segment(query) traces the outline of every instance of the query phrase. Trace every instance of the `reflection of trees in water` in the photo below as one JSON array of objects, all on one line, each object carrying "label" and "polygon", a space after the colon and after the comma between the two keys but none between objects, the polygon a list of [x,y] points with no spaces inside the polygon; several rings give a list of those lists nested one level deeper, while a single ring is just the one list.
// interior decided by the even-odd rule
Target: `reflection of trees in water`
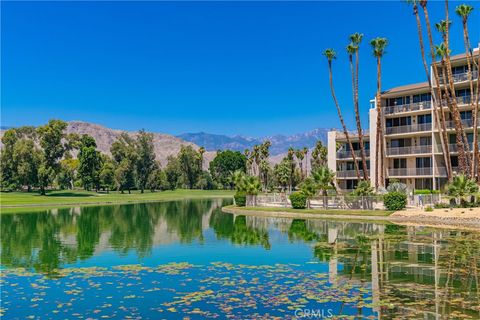
[{"label": "reflection of trees in water", "polygon": [[[358,235],[352,239],[344,236],[350,233],[340,229],[336,241],[320,239],[313,250],[315,255],[320,261],[338,262],[342,265],[339,278],[367,281],[372,282],[372,295],[379,317],[389,319],[400,315],[406,318],[420,318],[427,317],[442,318],[455,313],[455,318],[468,319],[479,319],[480,292],[479,285],[480,233],[441,231],[432,229],[396,226],[386,226],[383,233],[372,234],[368,232]],[[333,263],[334,270],[329,271],[337,277],[337,263]]]},{"label": "reflection of trees in water", "polygon": [[2,215],[1,228],[1,251],[2,265],[9,267],[19,267],[32,268],[39,272],[52,273],[54,269],[58,268],[67,263],[74,263],[78,260],[84,260],[93,256],[96,251],[103,250],[110,248],[122,254],[126,254],[133,249],[141,257],[149,254],[154,243],[171,242],[165,235],[158,236],[160,232],[166,228],[171,237],[184,242],[190,242],[196,239],[203,239],[202,227],[203,216],[210,215],[213,209],[221,206],[221,202],[213,200],[189,200],[184,201],[142,204],[55,209],[43,212]]},{"label": "reflection of trees in water", "polygon": [[233,244],[250,245],[261,245],[266,249],[270,249],[269,235],[267,230],[262,228],[256,228],[250,225],[247,225],[247,218],[241,215],[234,217],[232,214],[224,213],[220,210],[215,210],[210,218],[210,225],[213,229],[218,239],[229,239]]},{"label": "reflection of trees in water", "polygon": [[307,228],[307,224],[306,220],[300,219],[294,219],[291,223],[290,229],[288,231],[288,236],[290,241],[301,240],[308,242],[321,239],[320,238],[320,237],[317,233],[312,231]]}]

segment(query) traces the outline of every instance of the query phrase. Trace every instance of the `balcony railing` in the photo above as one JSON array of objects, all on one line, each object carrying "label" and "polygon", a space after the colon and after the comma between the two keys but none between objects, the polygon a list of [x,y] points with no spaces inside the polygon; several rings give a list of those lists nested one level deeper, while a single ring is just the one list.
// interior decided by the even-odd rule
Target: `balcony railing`
[{"label": "balcony railing", "polygon": [[[468,96],[462,96],[456,97],[456,99],[457,105],[468,104],[469,104],[473,101],[470,99],[472,99],[471,95],[466,95]],[[442,106],[444,107],[448,107],[448,102],[445,100],[447,99],[442,99]]]},{"label": "balcony railing", "polygon": [[[341,151],[337,151],[336,155],[337,159],[341,159],[352,158],[352,151],[342,150]],[[354,151],[355,157],[361,157],[361,150],[356,150]],[[370,155],[370,151],[369,149],[365,149],[365,153],[367,157]]]},{"label": "balcony railing", "polygon": [[[458,152],[458,149],[456,144],[449,144],[448,147],[450,152]],[[468,145],[469,145],[468,147],[470,152],[474,151],[473,150],[473,143],[469,143]]]},{"label": "balcony railing", "polygon": [[394,106],[390,106],[384,107],[384,114],[386,115],[412,111],[425,110],[431,109],[431,101],[422,101],[424,102],[420,102],[408,104]]},{"label": "balcony railing", "polygon": [[428,167],[424,168],[404,168],[388,169],[388,174],[390,177],[403,176],[423,176],[432,175],[433,169],[432,167]]},{"label": "balcony railing", "polygon": [[[447,176],[447,172],[446,167],[437,167],[436,170],[436,174],[440,176]],[[453,174],[454,173],[459,173],[459,167],[452,167]]]},{"label": "balcony railing", "polygon": [[415,132],[428,131],[432,129],[432,124],[430,123],[425,123],[421,124],[416,124],[400,126],[388,127],[386,129],[386,134],[397,134]]},{"label": "balcony railing", "polygon": [[[467,119],[462,119],[461,121],[463,129],[464,128],[474,127],[473,126],[473,119],[469,119],[471,118]],[[450,129],[455,128],[455,122],[454,120],[450,120],[445,122],[446,128]]]},{"label": "balcony railing", "polygon": [[412,154],[416,154],[431,153],[432,151],[432,145],[421,145],[419,146],[396,147],[388,148],[386,150],[388,156],[403,155]]},{"label": "balcony railing", "polygon": [[[464,73],[454,74],[453,77],[453,81],[456,82],[462,82],[470,80],[468,78],[469,71]],[[475,69],[472,73],[472,80],[476,80],[478,76],[478,71],[476,70]],[[444,77],[440,77],[439,80],[440,84],[444,84],[445,83],[445,79]]]},{"label": "balcony railing", "polygon": [[[357,178],[357,175],[355,170],[341,170],[336,172],[336,177],[339,178]],[[363,177],[363,170],[359,170],[360,177]]]}]

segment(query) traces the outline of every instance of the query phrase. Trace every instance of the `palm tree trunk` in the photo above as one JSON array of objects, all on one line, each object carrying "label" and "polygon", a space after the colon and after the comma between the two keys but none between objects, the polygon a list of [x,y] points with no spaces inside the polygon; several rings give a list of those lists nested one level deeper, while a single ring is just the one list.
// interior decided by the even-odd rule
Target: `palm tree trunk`
[{"label": "palm tree trunk", "polygon": [[[456,97],[451,63],[450,59],[449,38],[449,21],[448,4],[448,0],[445,0],[446,22],[446,30],[444,40],[446,49],[445,60],[447,69],[448,85],[446,83],[444,87],[449,87],[450,93],[450,98],[452,105],[453,114],[457,138],[456,138],[459,155],[459,162],[462,163],[463,161],[463,167],[461,164],[461,171],[468,176],[470,176],[469,164],[471,163],[469,160],[469,154],[468,141],[462,124],[457,102]],[[463,148],[461,148],[462,144],[458,142],[463,139]],[[464,158],[461,161],[460,158]]]},{"label": "palm tree trunk", "polygon": [[[474,111],[476,116],[475,115],[474,121],[474,150],[476,149],[475,153],[478,160],[480,161],[480,151],[478,145],[478,133],[475,133],[478,129],[477,130],[478,124],[479,100],[480,94],[479,90],[480,88],[480,54],[476,64],[477,74],[476,90],[475,95],[475,107]],[[479,179],[480,181],[480,165],[478,162],[477,164],[477,179]],[[473,97],[470,98],[473,99]]]},{"label": "palm tree trunk", "polygon": [[448,181],[451,181],[453,176],[450,153],[449,149],[448,138],[445,119],[443,108],[443,102],[440,85],[438,70],[436,66],[436,62],[433,39],[430,22],[429,19],[428,10],[426,6],[426,1],[420,3],[424,13],[428,37],[429,40],[430,52],[432,63],[432,68],[435,81],[435,94],[431,96],[433,100],[436,93],[436,98],[433,102],[437,104],[437,108],[439,109],[441,126],[439,129],[443,142],[443,147],[445,156],[447,176]]},{"label": "palm tree trunk", "polygon": [[361,120],[359,111],[358,94],[358,71],[359,67],[358,54],[358,48],[356,54],[356,73],[353,67],[352,55],[349,56],[352,80],[352,84],[354,108],[357,130],[359,139],[359,143],[361,155],[361,159],[363,172],[363,179],[367,181],[368,179],[368,170],[366,160],[366,155],[364,145],[363,133],[361,125]]},{"label": "palm tree trunk", "polygon": [[473,66],[474,62],[470,50],[470,45],[468,33],[468,29],[466,17],[463,20],[463,32],[467,63],[468,71],[468,76],[470,91],[470,104],[473,110],[473,137],[474,135],[473,144],[473,150],[471,166],[471,177],[476,179],[478,179],[477,172],[478,161],[480,160],[478,152],[478,131],[477,127],[478,117],[478,109],[474,108],[475,104],[472,95],[474,94],[473,75]]},{"label": "palm tree trunk", "polygon": [[375,185],[376,189],[384,185],[383,160],[383,156],[384,152],[383,147],[383,126],[381,122],[381,111],[382,113],[381,104],[381,58],[377,57],[377,92],[376,96],[377,112],[376,137],[377,148],[375,157],[376,169]]},{"label": "palm tree trunk", "polygon": [[351,151],[352,158],[353,160],[357,178],[360,180],[360,174],[358,164],[356,160],[355,152],[346,126],[343,118],[340,106],[336,97],[334,88],[333,83],[332,69],[331,65],[331,61],[329,61],[329,79],[332,97],[334,101],[337,110],[338,116],[340,121],[348,144]]}]

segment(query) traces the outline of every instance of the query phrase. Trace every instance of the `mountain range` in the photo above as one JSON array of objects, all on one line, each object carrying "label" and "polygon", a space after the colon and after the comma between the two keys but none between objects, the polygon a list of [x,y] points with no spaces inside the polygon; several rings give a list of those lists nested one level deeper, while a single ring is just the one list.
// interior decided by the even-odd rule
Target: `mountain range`
[{"label": "mountain range", "polygon": [[[205,164],[205,168],[208,168],[208,164],[215,157],[217,150],[224,150],[228,149],[242,152],[248,148],[252,148],[255,144],[259,144],[268,139],[271,143],[270,154],[272,163],[278,163],[283,157],[290,147],[297,148],[301,148],[306,147],[310,149],[314,146],[317,140],[321,140],[325,144],[328,130],[330,129],[319,128],[308,132],[291,135],[276,135],[257,138],[240,136],[232,136],[204,133],[187,133],[176,136],[160,133],[153,133],[153,140],[156,156],[158,161],[165,165],[167,161],[167,157],[178,153],[182,145],[190,145],[197,149],[202,146],[208,151],[204,154]],[[126,132],[133,137],[138,133],[108,128],[100,125],[81,121],[68,121],[66,133],[87,134],[95,138],[98,150],[106,154],[110,154],[110,146],[122,132]],[[2,136],[6,128],[0,129],[0,136]]]}]

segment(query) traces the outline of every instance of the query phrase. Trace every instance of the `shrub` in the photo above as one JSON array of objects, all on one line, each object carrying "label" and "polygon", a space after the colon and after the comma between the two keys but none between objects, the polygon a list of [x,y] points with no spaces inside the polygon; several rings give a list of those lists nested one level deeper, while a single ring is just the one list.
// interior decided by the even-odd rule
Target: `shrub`
[{"label": "shrub", "polygon": [[386,187],[387,192],[398,192],[405,193],[405,195],[408,191],[408,189],[407,185],[398,181],[394,180],[395,181],[391,181],[391,183]]},{"label": "shrub", "polygon": [[415,191],[414,189],[414,194],[417,195],[428,195],[432,194],[432,191],[428,189],[416,189]]},{"label": "shrub", "polygon": [[436,203],[434,206],[434,208],[439,209],[443,209],[452,207],[451,206],[451,205],[444,203]]},{"label": "shrub", "polygon": [[433,207],[429,206],[428,205],[425,209],[425,212],[433,212]]},{"label": "shrub", "polygon": [[235,202],[236,205],[240,207],[244,207],[246,204],[246,193],[242,191],[237,191],[234,196]]},{"label": "shrub", "polygon": [[296,209],[304,209],[306,208],[307,196],[301,192],[293,192],[289,197],[290,200],[293,208]]},{"label": "shrub", "polygon": [[407,198],[406,194],[401,192],[395,191],[387,193],[384,197],[384,204],[387,209],[392,211],[401,210],[405,208],[407,203]]}]

